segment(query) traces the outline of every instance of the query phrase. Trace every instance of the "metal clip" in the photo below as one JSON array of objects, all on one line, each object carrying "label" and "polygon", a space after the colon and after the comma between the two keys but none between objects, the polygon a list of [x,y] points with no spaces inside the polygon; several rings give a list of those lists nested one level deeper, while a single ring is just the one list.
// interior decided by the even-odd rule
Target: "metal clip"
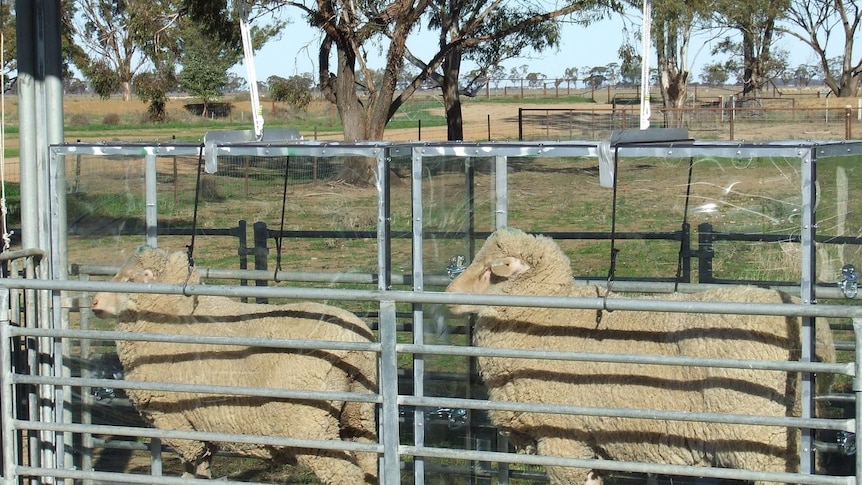
[{"label": "metal clip", "polygon": [[859,274],[854,265],[850,264],[846,264],[841,268],[842,280],[837,283],[846,298],[855,298],[858,293],[858,286]]},{"label": "metal clip", "polygon": [[838,445],[838,448],[841,453],[846,456],[852,456],[856,454],[856,450],[855,433],[850,432],[846,431],[839,431],[836,436],[836,441]]},{"label": "metal clip", "polygon": [[450,258],[449,263],[447,267],[447,273],[450,280],[455,278],[462,273],[463,273],[466,268],[466,257],[463,255],[455,255]]}]

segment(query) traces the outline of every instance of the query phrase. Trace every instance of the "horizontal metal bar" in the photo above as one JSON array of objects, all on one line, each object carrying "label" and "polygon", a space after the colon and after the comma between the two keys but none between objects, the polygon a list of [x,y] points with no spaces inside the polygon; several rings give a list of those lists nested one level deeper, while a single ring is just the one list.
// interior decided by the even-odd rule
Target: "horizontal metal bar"
[{"label": "horizontal metal bar", "polygon": [[452,449],[412,446],[403,445],[398,448],[400,453],[406,455],[459,460],[467,460],[512,463],[543,466],[563,466],[624,472],[684,476],[768,482],[793,483],[811,485],[851,485],[855,483],[855,477],[795,474],[791,473],[765,472],[709,467],[701,467],[644,463],[596,459],[577,459],[548,456]]},{"label": "horizontal metal bar", "polygon": [[78,433],[85,433],[167,439],[184,439],[209,442],[227,442],[312,449],[343,450],[381,454],[383,450],[382,445],[375,443],[367,443],[343,440],[325,440],[259,435],[238,434],[195,431],[168,430],[153,428],[67,423],[52,423],[40,421],[11,420],[13,429]]},{"label": "horizontal metal bar", "polygon": [[614,311],[657,311],[672,312],[788,316],[862,318],[862,306],[838,305],[767,304],[753,303],[687,301],[673,300],[624,298],[615,297],[603,298],[469,294],[452,293],[339,289],[331,288],[269,287],[220,285],[201,285],[147,284],[92,281],[16,279],[0,279],[0,287],[47,290],[92,291],[139,293],[260,297],[311,300],[390,301],[398,303],[424,303],[563,308],[572,308]]},{"label": "horizontal metal bar", "polygon": [[[341,272],[307,272],[248,270],[195,267],[202,279],[226,279],[288,282],[310,282],[376,285],[379,281],[379,275],[375,273]],[[679,283],[671,281],[651,281],[615,279],[613,283],[614,291],[619,294],[627,292],[644,293],[690,293],[712,289],[726,288],[729,283],[722,284],[704,283]],[[73,265],[73,275],[112,276],[116,274],[120,267],[116,265]],[[820,285],[815,287],[817,298],[830,299],[848,299],[836,284]],[[425,274],[423,278],[427,287],[434,286],[444,287],[452,281],[447,274]],[[576,276],[574,284],[606,287],[608,283],[607,278]],[[412,285],[414,280],[412,274],[392,274],[390,282],[394,285]],[[767,285],[766,287],[795,296],[799,296],[799,285]],[[861,299],[861,295],[852,299]]]},{"label": "horizontal metal bar", "polygon": [[725,424],[737,424],[849,431],[855,430],[855,419],[836,419],[781,417],[773,416],[703,413],[684,411],[670,411],[633,408],[619,408],[546,404],[509,401],[497,401],[455,398],[443,398],[398,396],[399,405],[450,407],[490,411],[504,411],[606,417],[616,417],[637,419],[697,422],[711,422]]},{"label": "horizontal metal bar", "polygon": [[795,361],[787,362],[750,359],[727,359],[686,356],[672,356],[645,354],[623,354],[571,351],[512,349],[440,345],[396,344],[396,352],[432,355],[447,355],[477,357],[490,357],[597,362],[652,365],[662,365],[696,367],[727,368],[765,370],[776,370],[790,372],[809,372],[842,374],[850,376],[854,375],[854,363],[801,362]]},{"label": "horizontal metal bar", "polygon": [[[53,468],[18,466],[13,469],[18,476],[30,476],[39,479],[39,484],[45,478],[52,477],[79,480],[88,480],[100,483],[130,483],[151,485],[183,485],[192,483],[207,484],[212,485],[213,480],[181,477],[158,476],[154,475],[80,470],[68,468]],[[218,485],[270,485],[263,482],[240,482],[228,480],[224,478],[218,478]]]},{"label": "horizontal metal bar", "polygon": [[12,374],[11,383],[38,385],[72,386],[91,387],[106,387],[141,390],[242,396],[257,396],[278,399],[363,402],[372,403],[380,403],[384,400],[380,395],[346,392],[326,391],[230,386],[207,384],[192,384],[125,380],[121,379],[101,379],[37,376],[22,374]]},{"label": "horizontal metal bar", "polygon": [[381,347],[380,343],[298,339],[258,338],[176,334],[147,333],[111,331],[31,328],[23,327],[11,327],[9,336],[27,336],[107,340],[117,340],[159,342],[217,345],[230,345],[254,347],[309,350],[335,350],[380,352]]},{"label": "horizontal metal bar", "polygon": [[0,261],[9,261],[17,259],[21,259],[29,257],[44,257],[45,251],[41,249],[35,248],[25,248],[27,249],[5,251],[0,254]]}]

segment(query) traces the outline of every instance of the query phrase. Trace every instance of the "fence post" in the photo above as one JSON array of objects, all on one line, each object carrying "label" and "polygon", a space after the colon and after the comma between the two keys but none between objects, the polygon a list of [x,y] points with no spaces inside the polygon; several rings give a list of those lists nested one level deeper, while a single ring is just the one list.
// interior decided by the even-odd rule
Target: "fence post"
[{"label": "fence post", "polygon": [[735,96],[730,98],[731,100],[730,110],[729,129],[729,140],[734,140],[734,124],[735,120],[736,108]]},{"label": "fence post", "polygon": [[714,238],[712,225],[708,223],[703,223],[698,225],[698,248],[697,252],[698,258],[698,283],[710,283],[714,281],[713,268],[713,263],[714,251],[713,244]]},{"label": "fence post", "polygon": [[690,259],[692,255],[691,248],[691,232],[689,223],[685,221],[682,225],[680,236],[681,237],[680,248],[680,273],[678,276],[678,281],[684,283],[691,283],[691,261]]},{"label": "fence post", "polygon": [[[247,222],[244,220],[240,220],[237,227],[238,247],[239,270],[248,270],[248,257],[247,234],[246,235],[247,227]],[[248,281],[245,279],[240,279],[240,286],[247,286]],[[248,301],[248,297],[242,297],[241,301],[246,302]]]},{"label": "fence post", "polygon": [[523,135],[523,108],[519,107],[518,110],[518,138],[519,142],[524,140]]},{"label": "fence post", "polygon": [[852,139],[851,132],[852,110],[850,105],[845,105],[845,139],[848,140]]},{"label": "fence post", "polygon": [[[259,221],[254,223],[253,228],[253,235],[254,247],[253,249],[255,270],[261,270],[266,271],[268,268],[267,257],[268,259],[268,250],[267,246],[268,232],[267,227],[265,222]],[[268,280],[256,280],[256,286],[268,286]],[[256,303],[268,303],[268,298],[256,298]]]}]

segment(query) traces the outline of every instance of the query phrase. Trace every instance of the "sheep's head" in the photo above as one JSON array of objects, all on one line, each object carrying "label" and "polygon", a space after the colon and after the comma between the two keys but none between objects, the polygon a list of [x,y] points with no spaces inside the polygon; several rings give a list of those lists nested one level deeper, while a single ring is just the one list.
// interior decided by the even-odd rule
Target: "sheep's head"
[{"label": "sheep's head", "polygon": [[[168,253],[166,251],[145,245],[138,248],[134,255],[127,260],[111,281],[124,283],[128,282],[139,283],[180,283],[187,282],[191,284],[200,283],[200,279],[196,271],[190,271],[186,254],[182,252]],[[123,312],[137,310],[135,302],[128,293],[99,292],[94,295],[92,303],[92,310],[98,318],[118,317]]]},{"label": "sheep's head", "polygon": [[[505,228],[497,231],[490,236],[476,255],[472,263],[448,285],[446,292],[486,294],[518,294],[527,295],[552,294],[561,286],[572,286],[572,276],[569,259],[552,239],[544,236],[534,236],[512,228]],[[449,305],[450,310],[456,314],[479,312],[483,307],[479,305]]]}]

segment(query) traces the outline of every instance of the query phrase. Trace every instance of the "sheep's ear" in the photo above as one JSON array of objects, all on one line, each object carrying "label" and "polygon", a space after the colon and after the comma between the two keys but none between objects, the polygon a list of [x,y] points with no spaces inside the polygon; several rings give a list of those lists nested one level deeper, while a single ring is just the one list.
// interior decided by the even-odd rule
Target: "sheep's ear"
[{"label": "sheep's ear", "polygon": [[521,259],[510,256],[493,261],[490,266],[490,270],[493,275],[504,278],[510,278],[521,274],[530,269],[530,266]]}]

